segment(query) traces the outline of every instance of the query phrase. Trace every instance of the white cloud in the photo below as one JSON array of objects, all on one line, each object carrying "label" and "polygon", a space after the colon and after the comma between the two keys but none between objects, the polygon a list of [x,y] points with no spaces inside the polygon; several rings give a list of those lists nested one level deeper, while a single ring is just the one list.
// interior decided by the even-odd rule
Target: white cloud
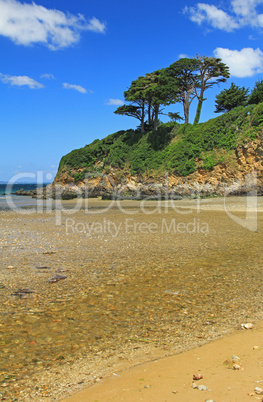
[{"label": "white cloud", "polygon": [[251,16],[251,14],[256,14],[256,8],[261,2],[262,4],[262,0],[232,0],[231,2],[233,10],[233,12],[237,15],[238,15],[250,18]]},{"label": "white cloud", "polygon": [[185,58],[189,58],[187,54],[179,54],[179,59]]},{"label": "white cloud", "polygon": [[247,25],[249,25],[253,27],[263,27],[263,14],[261,14],[257,13],[256,7],[261,4],[263,3],[263,0],[232,0],[232,5],[233,11],[236,15],[239,20],[239,22],[240,26]]},{"label": "white cloud", "polygon": [[250,77],[256,74],[263,72],[263,52],[259,48],[255,49],[251,48],[244,48],[240,51],[236,50],[232,50],[225,48],[218,47],[214,51],[215,57],[221,58],[224,63],[230,68],[230,75],[238,77]]},{"label": "white cloud", "polygon": [[94,17],[87,21],[81,14],[74,15],[54,9],[48,9],[42,6],[36,4],[22,3],[16,0],[0,0],[0,34],[11,39],[15,44],[28,46],[37,43],[43,44],[53,50],[70,46],[78,42],[80,37],[80,32],[84,30],[89,30],[94,32],[105,33],[105,24]]},{"label": "white cloud", "polygon": [[229,32],[247,25],[253,27],[263,27],[263,14],[259,14],[257,11],[257,5],[263,4],[263,0],[230,0],[230,12],[228,13],[221,9],[216,7],[216,6],[205,3],[198,3],[193,7],[184,7],[184,13],[189,15],[190,20],[200,25],[206,23],[210,25],[214,28],[220,29]]},{"label": "white cloud", "polygon": [[107,105],[120,106],[124,105],[124,102],[122,100],[118,99],[114,99],[110,98],[105,104]]},{"label": "white cloud", "polygon": [[86,29],[99,33],[104,33],[106,28],[105,24],[100,22],[97,18],[93,17],[89,22]]},{"label": "white cloud", "polygon": [[45,73],[46,74],[41,74],[40,78],[49,79],[55,79],[55,76],[53,74]]},{"label": "white cloud", "polygon": [[239,26],[232,17],[222,10],[218,9],[216,6],[203,3],[199,3],[194,7],[186,7],[184,12],[189,14],[191,21],[196,22],[199,26],[204,22],[206,22],[214,28],[222,29],[229,32],[233,30]]},{"label": "white cloud", "polygon": [[63,88],[66,89],[70,89],[75,90],[81,93],[87,93],[87,90],[86,89],[79,85],[69,84],[67,83],[63,83]]},{"label": "white cloud", "polygon": [[27,76],[13,76],[2,74],[0,72],[0,79],[3,83],[12,85],[13,86],[27,86],[32,89],[37,89],[45,87],[42,84]]}]

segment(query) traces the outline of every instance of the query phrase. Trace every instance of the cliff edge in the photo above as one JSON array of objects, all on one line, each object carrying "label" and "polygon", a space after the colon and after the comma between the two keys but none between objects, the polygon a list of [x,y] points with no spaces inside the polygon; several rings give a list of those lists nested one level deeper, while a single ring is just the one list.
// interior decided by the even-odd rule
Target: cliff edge
[{"label": "cliff edge", "polygon": [[236,108],[229,112],[203,123],[197,125],[172,123],[161,124],[156,131],[148,131],[143,134],[135,130],[120,131],[110,135],[101,140],[96,140],[82,148],[73,151],[62,157],[56,177],[53,184],[62,189],[73,196],[93,197],[100,196],[106,197],[139,198],[148,197],[152,198],[167,197],[175,198],[200,194],[206,195],[242,194],[252,189],[257,178],[257,190],[261,192],[263,181],[263,103]]}]

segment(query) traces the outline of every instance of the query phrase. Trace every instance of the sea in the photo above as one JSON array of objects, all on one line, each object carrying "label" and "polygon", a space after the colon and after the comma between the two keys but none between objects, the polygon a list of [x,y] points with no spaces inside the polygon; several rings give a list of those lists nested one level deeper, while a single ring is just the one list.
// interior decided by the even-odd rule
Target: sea
[{"label": "sea", "polygon": [[[16,183],[11,186],[0,182],[0,209],[12,209],[26,207],[32,207],[37,205],[37,200],[29,196],[17,196],[13,193],[21,189],[26,190],[33,190],[40,186],[38,184],[24,183]],[[44,184],[39,187],[45,186]]]},{"label": "sea", "polygon": [[21,189],[28,190],[33,190],[37,188],[39,186],[36,184],[28,184],[30,183],[24,184],[25,183],[17,184],[17,183],[12,185],[12,187],[6,185],[8,184],[1,184],[0,182],[0,197],[4,195],[5,194],[15,193],[17,191]]}]

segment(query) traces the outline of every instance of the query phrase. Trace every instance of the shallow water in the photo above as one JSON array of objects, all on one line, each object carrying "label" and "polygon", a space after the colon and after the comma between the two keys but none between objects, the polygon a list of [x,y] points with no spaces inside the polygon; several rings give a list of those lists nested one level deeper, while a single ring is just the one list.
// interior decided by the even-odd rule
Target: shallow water
[{"label": "shallow water", "polygon": [[[236,224],[224,212],[210,211],[182,215],[170,210],[165,214],[145,214],[140,211],[135,215],[126,215],[117,210],[109,210],[106,215],[86,215],[81,211],[69,217],[75,222],[67,222],[68,216],[62,215],[61,225],[56,225],[56,213],[22,216],[9,212],[2,213],[0,224],[0,245],[1,249],[0,276],[1,323],[0,328],[0,374],[2,383],[9,385],[3,388],[6,397],[16,396],[31,384],[30,380],[35,373],[66,365],[71,365],[80,358],[92,361],[95,355],[106,361],[113,354],[119,354],[137,349],[146,344],[173,353],[207,341],[244,322],[256,320],[263,313],[262,288],[263,283],[262,272],[263,258],[261,249],[263,238],[263,214],[258,214],[258,232],[252,232]],[[170,230],[172,219],[177,219],[177,230],[188,224],[192,231],[186,232]],[[208,232],[202,232],[192,225],[207,223]],[[54,283],[48,281],[58,274],[67,277]],[[89,232],[82,230],[83,225],[95,228]],[[113,223],[120,228],[119,234],[113,232]],[[35,293],[21,292],[20,289],[28,289]],[[150,225],[154,223],[156,230]]]},{"label": "shallow water", "polygon": [[11,195],[1,196],[0,194],[0,210],[2,209],[6,210],[7,209],[12,209],[26,207],[33,207],[37,205],[37,200],[27,196],[19,196]]}]

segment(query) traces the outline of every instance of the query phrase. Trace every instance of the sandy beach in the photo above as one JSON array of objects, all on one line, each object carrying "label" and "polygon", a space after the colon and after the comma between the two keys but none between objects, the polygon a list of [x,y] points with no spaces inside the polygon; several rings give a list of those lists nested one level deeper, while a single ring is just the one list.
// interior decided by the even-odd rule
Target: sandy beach
[{"label": "sandy beach", "polygon": [[[191,401],[209,399],[234,401],[232,393],[230,399],[191,388],[192,373],[204,369],[204,385],[214,390],[216,378],[230,375],[234,390],[248,371],[248,365],[257,366],[257,376],[252,373],[248,383],[236,400],[244,400],[262,378],[261,358],[262,346],[259,338],[250,340],[246,337],[262,335],[260,322],[263,318],[262,280],[263,198],[230,197],[225,200],[218,198],[203,200],[184,200],[171,203],[124,201],[119,205],[109,201],[89,200],[89,209],[71,210],[73,203],[66,201],[63,205],[68,211],[47,210],[32,212],[0,211],[1,260],[0,278],[1,316],[0,334],[1,350],[1,397],[8,401],[51,400],[62,400],[84,389],[89,393],[86,400],[106,400],[103,393],[112,388],[111,400],[154,400],[151,393],[158,386],[158,374],[142,377],[141,386],[120,384],[118,390],[129,389],[129,399],[126,394],[116,394],[117,381],[127,379],[133,370],[145,369],[143,365],[127,371],[132,366],[155,360],[164,367],[157,368],[168,378],[169,362],[164,357],[180,354],[168,359],[186,359],[185,363],[170,363],[176,366],[186,364],[180,381],[174,381],[179,375],[176,371],[171,375],[175,389],[167,388],[167,396],[160,400],[180,399],[184,391]],[[252,331],[238,332],[248,350],[231,348],[219,357],[209,351],[205,365],[193,364],[190,355],[216,344],[211,340],[220,339],[240,329],[241,323],[251,322],[255,325]],[[221,367],[224,361],[239,353],[243,370]],[[220,371],[212,377],[216,363]],[[253,350],[254,342],[259,349]]]},{"label": "sandy beach", "polygon": [[[127,401],[132,402],[141,401],[174,401],[199,402],[207,400],[222,401],[249,401],[258,400],[262,401],[263,377],[263,323],[261,322],[251,330],[236,331],[232,334],[198,348],[169,357],[142,364],[121,372],[111,374],[103,379],[99,383],[88,388],[65,400],[65,402],[109,401]],[[193,374],[202,376],[201,380],[193,380]],[[198,388],[207,388],[203,390]]]}]

